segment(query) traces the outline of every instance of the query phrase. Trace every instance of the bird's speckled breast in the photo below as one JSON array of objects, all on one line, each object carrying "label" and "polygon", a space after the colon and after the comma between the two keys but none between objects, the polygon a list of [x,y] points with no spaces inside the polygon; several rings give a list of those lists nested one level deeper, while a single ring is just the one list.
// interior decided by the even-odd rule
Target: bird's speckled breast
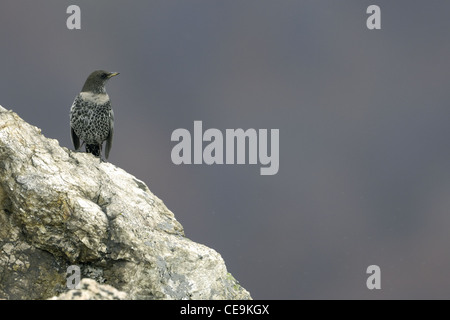
[{"label": "bird's speckled breast", "polygon": [[112,111],[110,102],[107,94],[97,95],[82,92],[78,95],[71,108],[70,117],[70,124],[79,138],[88,144],[100,144],[107,139],[110,132],[111,127]]}]

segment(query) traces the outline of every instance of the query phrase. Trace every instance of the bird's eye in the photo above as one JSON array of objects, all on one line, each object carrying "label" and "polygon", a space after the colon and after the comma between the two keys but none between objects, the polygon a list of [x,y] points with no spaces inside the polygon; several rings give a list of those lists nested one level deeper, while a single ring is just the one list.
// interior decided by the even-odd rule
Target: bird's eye
[{"label": "bird's eye", "polygon": [[107,73],[102,73],[101,77],[102,79],[106,79],[108,75]]}]

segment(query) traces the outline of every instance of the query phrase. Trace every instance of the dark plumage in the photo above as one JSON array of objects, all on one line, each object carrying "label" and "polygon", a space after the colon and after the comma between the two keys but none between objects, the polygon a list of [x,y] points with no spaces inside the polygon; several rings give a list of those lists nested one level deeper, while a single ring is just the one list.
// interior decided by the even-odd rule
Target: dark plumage
[{"label": "dark plumage", "polygon": [[106,140],[105,156],[107,160],[111,149],[114,129],[114,116],[109,97],[105,89],[105,84],[110,78],[120,73],[113,73],[102,70],[98,70],[91,73],[87,79],[80,93],[75,99],[70,110],[70,115],[71,137],[76,151],[81,147],[80,140],[86,144],[86,152],[89,152],[101,158],[102,144]]}]

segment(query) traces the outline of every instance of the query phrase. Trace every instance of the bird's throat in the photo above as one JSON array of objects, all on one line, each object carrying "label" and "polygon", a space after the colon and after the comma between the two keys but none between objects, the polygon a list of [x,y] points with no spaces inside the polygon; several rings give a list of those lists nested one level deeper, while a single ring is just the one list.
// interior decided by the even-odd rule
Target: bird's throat
[{"label": "bird's throat", "polygon": [[94,104],[102,105],[107,103],[109,101],[109,97],[107,93],[101,93],[85,92],[81,92],[80,95],[83,100],[91,102]]}]

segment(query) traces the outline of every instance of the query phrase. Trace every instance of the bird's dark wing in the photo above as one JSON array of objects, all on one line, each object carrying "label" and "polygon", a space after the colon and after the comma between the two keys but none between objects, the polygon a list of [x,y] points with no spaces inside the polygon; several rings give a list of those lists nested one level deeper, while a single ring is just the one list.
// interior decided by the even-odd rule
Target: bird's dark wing
[{"label": "bird's dark wing", "polygon": [[113,138],[114,128],[114,113],[112,109],[110,111],[110,128],[109,132],[106,142],[105,156],[107,160],[108,159],[110,150],[111,150]]},{"label": "bird's dark wing", "polygon": [[73,128],[71,126],[71,137],[75,150],[78,150],[80,147],[80,140],[78,136],[76,134]]}]

